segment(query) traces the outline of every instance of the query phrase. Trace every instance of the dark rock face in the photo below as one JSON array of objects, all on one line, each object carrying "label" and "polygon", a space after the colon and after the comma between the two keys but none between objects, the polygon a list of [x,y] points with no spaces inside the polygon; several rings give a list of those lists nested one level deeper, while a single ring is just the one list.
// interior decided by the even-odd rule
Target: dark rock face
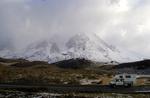
[{"label": "dark rock face", "polygon": [[71,59],[58,62],[54,63],[54,65],[55,65],[62,68],[72,68],[73,69],[84,68],[88,67],[94,64],[94,63],[88,60],[86,60],[82,58],[80,59],[81,58],[77,58],[75,59]]},{"label": "dark rock face", "polygon": [[119,64],[121,65],[117,66],[115,67],[117,68],[130,68],[141,69],[145,69],[150,68],[150,60],[142,60],[144,61],[140,61],[128,63]]},{"label": "dark rock face", "polygon": [[144,61],[140,61],[128,63],[119,64],[118,66],[114,66],[114,70],[115,68],[118,72],[123,73],[128,73],[143,74],[150,74],[150,60],[142,60]]}]

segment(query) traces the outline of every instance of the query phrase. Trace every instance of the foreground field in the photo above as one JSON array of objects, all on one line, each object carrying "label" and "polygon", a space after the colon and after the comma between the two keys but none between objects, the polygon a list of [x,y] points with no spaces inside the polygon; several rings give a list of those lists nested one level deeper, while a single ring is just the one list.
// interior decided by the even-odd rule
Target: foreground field
[{"label": "foreground field", "polygon": [[[45,62],[37,61],[35,61],[31,62],[26,60],[20,59],[6,59],[0,58],[0,83],[3,84],[7,83],[8,84],[14,84],[33,85],[31,84],[36,85],[41,84],[39,85],[58,84],[72,84],[77,85],[75,84],[86,85],[96,84],[103,85],[108,85],[111,80],[115,74],[119,73],[118,70],[123,73],[122,69],[123,70],[127,68],[122,67],[123,65],[118,69],[118,65],[106,65],[98,63],[94,63],[90,61],[82,59],[78,59],[72,60],[63,61],[53,64],[49,64]],[[146,81],[148,85],[150,83],[150,79],[141,79],[139,80],[138,80],[136,85],[144,85],[145,80]],[[142,69],[138,67],[139,70],[136,71],[142,72],[146,69],[142,70]]]},{"label": "foreground field", "polygon": [[90,83],[99,84],[107,84],[110,79],[111,79],[114,72],[113,70],[107,71],[107,67],[106,69],[98,67],[94,68],[95,67],[79,68],[61,68],[53,64],[49,64],[45,62],[41,62],[37,61],[32,62],[21,60],[11,60],[3,59],[1,60],[0,61],[0,83],[19,84],[38,84],[42,85],[47,84],[86,84]]},{"label": "foreground field", "polygon": [[[78,98],[150,98],[150,94],[137,94],[140,93],[150,92],[146,89],[141,89],[141,88],[138,90],[145,91],[143,92],[136,92],[136,94],[116,94],[115,92],[111,93],[113,91],[107,87],[106,88],[102,85],[108,85],[113,76],[118,73],[118,67],[115,69],[116,65],[105,65],[97,63],[92,63],[88,61],[82,60],[75,61],[63,62],[55,64],[49,64],[45,62],[36,61],[30,62],[26,60],[20,59],[15,60],[11,59],[4,59],[0,58],[0,83],[1,87],[0,92],[0,98],[13,98],[15,95],[15,98],[39,98],[43,97],[58,98],[69,98],[73,97]],[[79,89],[77,88],[78,93],[75,93],[73,87],[72,88],[71,86],[69,91],[73,91],[71,92],[65,92],[63,93],[62,91],[66,91],[60,87],[57,87],[60,85],[76,85],[75,88],[76,90],[77,85],[80,86],[88,85],[90,87],[94,87],[93,89],[89,88],[90,92],[86,91],[87,87]],[[143,83],[147,80],[147,86],[148,84],[150,80],[141,79],[136,83],[135,89],[138,89],[136,86],[141,85],[146,85]],[[44,88],[34,89],[34,85],[43,87],[44,86],[48,87],[48,89],[44,90],[42,89]],[[30,89],[25,89],[22,87],[28,86],[32,88]],[[104,89],[102,88],[103,86],[108,93],[103,93]],[[125,88],[127,90],[123,90],[128,93],[129,89]],[[66,64],[70,66],[73,66],[68,68],[67,69]],[[137,72],[138,71],[145,71],[138,68]],[[54,92],[48,92],[51,88]],[[117,92],[119,93],[122,89],[121,87]],[[122,66],[119,70],[121,73],[122,71]],[[48,86],[45,85],[55,85],[52,87]],[[16,85],[23,85],[19,87],[15,86]],[[91,90],[96,90],[94,91],[91,94]],[[129,91],[133,91],[133,88],[129,88],[132,89]],[[60,90],[60,92],[57,92],[56,93],[57,89],[58,91]],[[12,86],[14,85],[11,89],[11,84]],[[80,93],[80,89],[81,91],[83,93]],[[44,92],[42,91],[46,92],[48,93],[42,93]],[[7,86],[6,88],[4,87]],[[28,92],[31,91],[30,93]],[[62,94],[57,94],[60,93]]]}]

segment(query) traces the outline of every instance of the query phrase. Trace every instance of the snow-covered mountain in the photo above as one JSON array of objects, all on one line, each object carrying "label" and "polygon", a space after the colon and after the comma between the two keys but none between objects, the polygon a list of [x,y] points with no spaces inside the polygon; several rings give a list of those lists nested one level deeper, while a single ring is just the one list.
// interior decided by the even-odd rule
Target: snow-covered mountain
[{"label": "snow-covered mountain", "polygon": [[58,61],[70,59],[75,58],[82,58],[93,61],[100,62],[105,62],[109,63],[113,61],[116,62],[122,63],[123,62],[129,62],[134,61],[141,60],[137,55],[125,50],[117,48],[113,46],[108,44],[96,35],[94,34],[89,34],[82,33],[72,36],[61,48],[56,42],[48,41],[43,41],[31,44],[25,50],[21,52],[13,52],[9,50],[2,50],[0,51],[0,55],[1,57],[10,58],[22,58],[27,59],[32,61],[37,60],[42,61],[46,61],[50,63],[58,62]]}]

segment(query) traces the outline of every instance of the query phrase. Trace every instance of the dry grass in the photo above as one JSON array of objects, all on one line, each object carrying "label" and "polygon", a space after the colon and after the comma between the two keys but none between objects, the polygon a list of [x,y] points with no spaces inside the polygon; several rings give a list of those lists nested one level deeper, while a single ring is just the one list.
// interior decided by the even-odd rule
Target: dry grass
[{"label": "dry grass", "polygon": [[[110,69],[114,66],[108,66],[104,67],[104,66],[90,68],[78,69],[66,69],[60,68],[55,65],[51,65],[44,62],[32,62],[20,60],[10,60],[6,61],[2,59],[2,61],[0,58],[0,83],[7,83],[26,84],[61,84],[65,83],[72,84],[79,84],[79,81],[82,79],[98,80],[102,80],[102,81],[101,85],[105,85],[109,84],[110,80],[112,79],[112,75],[115,75],[114,70],[112,70]],[[137,81],[137,85],[141,85],[145,81],[142,79]]]},{"label": "dry grass", "polygon": [[21,65],[19,67],[17,66],[6,66],[2,64],[0,64],[0,82],[3,83],[13,83],[30,84],[61,84],[65,83],[72,84],[79,84],[79,82],[80,80],[85,78],[88,79],[99,79],[103,81],[103,84],[108,84],[108,83],[110,79],[107,74],[103,75],[101,74],[103,73],[98,73],[101,71],[98,72],[94,70],[80,69],[63,69],[58,67],[54,65],[41,64],[37,64],[29,67],[20,67]]}]

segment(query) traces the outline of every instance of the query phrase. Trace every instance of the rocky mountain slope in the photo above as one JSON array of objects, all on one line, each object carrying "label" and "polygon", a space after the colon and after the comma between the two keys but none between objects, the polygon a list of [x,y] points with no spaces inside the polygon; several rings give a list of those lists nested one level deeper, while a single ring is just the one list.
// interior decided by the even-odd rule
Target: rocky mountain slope
[{"label": "rocky mountain slope", "polygon": [[50,63],[52,63],[65,60],[80,58],[80,59],[84,59],[97,62],[108,63],[117,63],[128,62],[140,60],[142,59],[137,56],[137,55],[122,49],[116,48],[115,46],[111,45],[108,44],[96,35],[94,34],[90,34],[80,33],[73,36],[69,39],[68,39],[66,43],[62,45],[61,46],[57,44],[57,42],[46,40],[31,44],[27,48],[20,52],[13,51],[7,50],[9,49],[0,50],[0,55],[1,57],[10,58],[21,58],[33,61],[46,61]]}]

